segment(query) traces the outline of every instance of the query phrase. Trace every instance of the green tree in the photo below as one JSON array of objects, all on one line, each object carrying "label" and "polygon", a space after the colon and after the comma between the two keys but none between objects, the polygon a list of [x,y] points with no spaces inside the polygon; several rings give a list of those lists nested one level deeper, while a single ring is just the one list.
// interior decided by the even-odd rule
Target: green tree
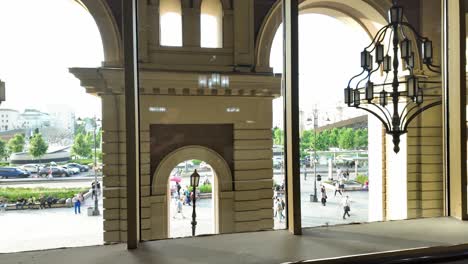
[{"label": "green tree", "polygon": [[25,143],[25,139],[24,134],[15,134],[15,136],[9,140],[8,144],[8,148],[9,152],[14,153],[23,152]]},{"label": "green tree", "polygon": [[354,144],[354,138],[355,134],[353,129],[351,128],[345,128],[341,130],[340,135],[338,141],[339,147],[342,149],[353,149],[355,145]]},{"label": "green tree", "polygon": [[359,129],[355,132],[354,143],[354,147],[357,149],[367,149],[368,145],[368,130],[366,129]]},{"label": "green tree", "polygon": [[0,159],[2,159],[2,160],[8,157],[9,155],[8,147],[7,146],[7,142],[1,139],[0,140]]},{"label": "green tree", "polygon": [[342,129],[334,128],[330,131],[329,136],[329,143],[330,147],[339,147],[339,143],[338,143],[340,131]]},{"label": "green tree", "polygon": [[75,136],[75,138],[74,143],[72,147],[72,151],[73,155],[75,155],[81,158],[89,158],[92,154],[92,149],[87,140],[86,141],[86,136],[82,134],[79,134]]},{"label": "green tree", "polygon": [[301,158],[303,158],[308,155],[308,150],[313,149],[313,142],[314,132],[313,132],[310,130],[304,130],[300,139],[300,154]]},{"label": "green tree", "polygon": [[35,132],[33,136],[31,138],[29,144],[29,151],[30,155],[36,159],[41,157],[42,156],[46,153],[48,149],[48,145],[43,138],[41,134],[37,132],[38,133]]},{"label": "green tree", "polygon": [[284,131],[277,127],[276,126],[273,130],[273,141],[275,145],[283,145],[284,143]]}]

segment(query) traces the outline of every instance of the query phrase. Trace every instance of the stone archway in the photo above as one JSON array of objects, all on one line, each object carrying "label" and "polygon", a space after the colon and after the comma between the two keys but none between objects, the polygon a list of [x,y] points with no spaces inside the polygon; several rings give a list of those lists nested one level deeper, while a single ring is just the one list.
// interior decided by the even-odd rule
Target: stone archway
[{"label": "stone archway", "polygon": [[[300,14],[311,13],[316,13],[331,16],[353,26],[361,26],[370,36],[374,36],[381,27],[387,24],[385,17],[386,10],[390,7],[390,3],[386,4],[381,2],[354,0],[345,1],[339,0],[300,0],[299,10]],[[269,62],[271,49],[274,37],[278,29],[282,22],[282,10],[281,1],[277,1],[264,20],[256,40],[256,51],[255,55],[256,67],[256,72],[271,72],[270,64]],[[417,63],[419,60],[419,54],[416,54],[417,58]],[[409,36],[413,41],[415,36]]]},{"label": "stone archway", "polygon": [[168,191],[170,173],[178,164],[184,161],[194,159],[203,160],[211,166],[214,172],[214,191],[215,233],[227,233],[232,231],[233,225],[233,219],[231,213],[233,204],[232,195],[232,180],[231,171],[226,161],[216,152],[208,148],[201,146],[193,145],[179,148],[173,151],[164,158],[159,164],[154,174],[152,185],[152,194],[151,198],[152,202],[151,211],[152,211],[151,226],[152,238],[157,239],[168,238],[170,228],[168,218],[170,195]]},{"label": "stone archway", "polygon": [[123,53],[120,32],[115,18],[107,3],[103,0],[74,0],[85,8],[92,16],[95,21],[100,33],[103,45],[104,55],[104,59],[103,66],[121,66],[122,62],[122,57]]}]

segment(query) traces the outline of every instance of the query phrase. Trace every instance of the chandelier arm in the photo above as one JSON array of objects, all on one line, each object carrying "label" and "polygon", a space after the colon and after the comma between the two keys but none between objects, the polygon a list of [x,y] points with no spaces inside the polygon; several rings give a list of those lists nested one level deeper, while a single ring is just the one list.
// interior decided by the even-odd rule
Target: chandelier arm
[{"label": "chandelier arm", "polygon": [[[400,120],[403,124],[404,123],[408,116],[411,112],[412,111],[420,106],[417,106],[419,105],[412,103],[408,103],[404,108],[401,113]],[[406,110],[410,105],[412,106],[409,110],[405,112],[404,110]]]},{"label": "chandelier arm", "polygon": [[379,36],[385,29],[386,32],[386,28],[387,29],[392,25],[390,24],[387,25],[380,29],[372,40],[371,43],[363,50],[366,50],[372,46],[375,42]]},{"label": "chandelier arm", "polygon": [[[374,103],[368,103],[368,105],[371,105],[380,110],[385,118],[388,124],[389,123],[390,125],[390,121],[389,116],[391,117],[391,113],[390,112],[386,107],[380,107]],[[385,109],[387,111],[388,115],[388,117],[385,111],[381,109]]]},{"label": "chandelier arm", "polygon": [[349,88],[352,81],[354,79],[358,77],[364,73],[365,71],[365,69],[362,69],[364,70],[360,73],[352,77],[348,83],[348,86],[347,87]]},{"label": "chandelier arm", "polygon": [[[408,110],[406,113],[405,112],[406,108],[407,110],[409,106],[413,104],[411,104],[412,100],[411,102],[407,103],[403,109],[402,109],[400,117],[400,120],[404,120],[405,117],[407,113],[408,113],[413,109]],[[403,117],[404,112],[405,114],[405,115]]]},{"label": "chandelier arm", "polygon": [[370,73],[371,74],[369,70],[368,73],[363,79],[362,79],[357,83],[356,88],[356,90],[359,86],[361,82],[370,77]]},{"label": "chandelier arm", "polygon": [[376,117],[382,122],[385,127],[387,132],[390,131],[389,128],[388,124],[386,123],[384,119],[375,113],[366,108],[361,108],[363,107],[356,106],[357,109],[361,109],[370,113]]},{"label": "chandelier arm", "polygon": [[405,132],[410,122],[419,115],[419,114],[428,109],[442,104],[442,101],[438,101],[433,103],[432,103],[425,106],[421,108],[417,111],[412,114],[407,120],[406,124],[404,126],[404,130]]},{"label": "chandelier arm", "polygon": [[402,25],[403,25],[411,29],[411,30],[416,36],[418,41],[429,40],[428,38],[421,35],[416,30],[412,25],[406,22],[402,21],[401,24]]},{"label": "chandelier arm", "polygon": [[438,73],[440,74],[441,72],[442,71],[431,68],[435,65],[426,64],[426,66],[431,72]]},{"label": "chandelier arm", "polygon": [[438,81],[431,81],[419,80],[419,83],[428,84],[439,84],[442,82]]}]

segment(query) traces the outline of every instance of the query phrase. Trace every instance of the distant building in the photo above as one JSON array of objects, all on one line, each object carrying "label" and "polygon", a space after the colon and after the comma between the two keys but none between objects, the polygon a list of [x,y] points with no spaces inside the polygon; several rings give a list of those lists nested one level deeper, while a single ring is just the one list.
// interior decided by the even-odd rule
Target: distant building
[{"label": "distant building", "polygon": [[47,113],[40,112],[39,110],[33,109],[25,109],[25,110],[20,116],[21,128],[28,128],[33,129],[40,128],[49,127],[51,123],[51,118],[49,114]]},{"label": "distant building", "polygon": [[17,129],[21,127],[20,116],[20,112],[16,110],[10,109],[0,109],[0,131],[5,131]]}]

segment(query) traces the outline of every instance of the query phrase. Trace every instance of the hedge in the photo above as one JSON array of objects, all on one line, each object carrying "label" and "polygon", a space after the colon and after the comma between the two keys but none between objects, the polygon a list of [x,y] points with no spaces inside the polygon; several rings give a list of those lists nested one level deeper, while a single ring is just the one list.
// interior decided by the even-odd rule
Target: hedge
[{"label": "hedge", "polygon": [[356,181],[363,185],[368,181],[368,176],[363,175],[359,175],[356,177]]},{"label": "hedge", "polygon": [[[203,184],[198,187],[198,189],[200,192],[201,193],[210,193],[212,192],[212,188],[211,184]],[[192,191],[192,186],[189,186],[188,189],[190,191]]]},{"label": "hedge", "polygon": [[29,199],[31,196],[38,200],[42,194],[45,198],[49,196],[60,199],[65,198],[72,198],[76,194],[80,192],[82,193],[86,192],[90,189],[85,187],[83,188],[46,188],[42,187],[36,188],[14,188],[8,187],[4,188],[0,188],[0,197],[7,200],[8,203],[14,203],[20,198]]}]

